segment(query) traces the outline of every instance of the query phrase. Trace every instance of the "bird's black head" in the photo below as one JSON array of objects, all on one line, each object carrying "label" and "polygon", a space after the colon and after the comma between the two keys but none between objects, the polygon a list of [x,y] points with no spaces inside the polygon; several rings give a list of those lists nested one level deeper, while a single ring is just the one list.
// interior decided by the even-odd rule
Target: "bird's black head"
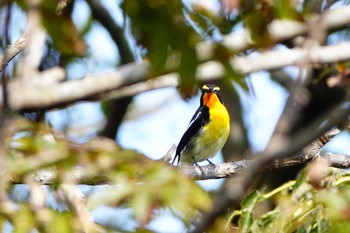
[{"label": "bird's black head", "polygon": [[212,84],[205,84],[205,86],[204,84],[202,88],[201,105],[203,105],[203,101],[204,97],[205,96],[209,93],[213,93],[217,96],[221,103],[223,103],[222,99],[221,98],[220,91],[220,87],[217,86]]}]

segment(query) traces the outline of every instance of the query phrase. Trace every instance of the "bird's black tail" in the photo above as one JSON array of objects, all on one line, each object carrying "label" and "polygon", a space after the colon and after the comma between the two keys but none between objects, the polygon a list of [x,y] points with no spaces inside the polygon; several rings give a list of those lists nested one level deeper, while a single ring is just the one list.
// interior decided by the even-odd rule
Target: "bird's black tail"
[{"label": "bird's black tail", "polygon": [[179,154],[175,154],[174,158],[173,159],[171,164],[174,165],[175,160],[177,159],[177,166],[179,164],[180,156]]}]

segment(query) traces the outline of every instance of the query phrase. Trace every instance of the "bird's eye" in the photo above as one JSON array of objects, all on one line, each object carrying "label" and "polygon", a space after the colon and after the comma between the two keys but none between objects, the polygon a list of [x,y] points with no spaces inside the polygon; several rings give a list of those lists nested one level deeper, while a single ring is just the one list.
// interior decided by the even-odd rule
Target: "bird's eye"
[{"label": "bird's eye", "polygon": [[220,92],[220,88],[216,86],[216,87],[213,88],[213,91],[218,92]]}]

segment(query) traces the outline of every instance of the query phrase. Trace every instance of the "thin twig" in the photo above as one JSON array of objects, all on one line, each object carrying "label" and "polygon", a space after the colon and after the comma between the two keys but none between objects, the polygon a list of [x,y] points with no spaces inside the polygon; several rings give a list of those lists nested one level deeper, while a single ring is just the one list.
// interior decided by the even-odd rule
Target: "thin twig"
[{"label": "thin twig", "polygon": [[28,42],[27,35],[28,37],[27,33],[26,33],[22,35],[14,44],[7,46],[6,50],[0,55],[0,71],[1,71],[7,66],[9,62],[19,54],[25,48],[26,48]]},{"label": "thin twig", "polygon": [[[9,33],[9,31],[11,15],[12,4],[11,3],[7,3],[5,7],[5,19],[4,24],[5,22],[3,34],[4,35],[3,42],[4,43],[3,47],[6,49],[10,42]],[[6,69],[5,71],[6,65],[2,71],[2,86],[3,110],[5,112],[9,110],[8,97],[8,89],[7,80]],[[5,52],[4,57],[5,55],[5,60],[7,60],[6,55],[7,55]]]},{"label": "thin twig", "polygon": [[101,1],[97,0],[86,0],[87,4],[88,4],[95,19],[99,21],[109,33],[111,37],[117,46],[119,51],[121,62],[121,64],[127,64],[135,61],[135,58],[130,46],[128,42],[125,37],[123,28],[119,27],[113,18],[108,10],[102,5]]}]

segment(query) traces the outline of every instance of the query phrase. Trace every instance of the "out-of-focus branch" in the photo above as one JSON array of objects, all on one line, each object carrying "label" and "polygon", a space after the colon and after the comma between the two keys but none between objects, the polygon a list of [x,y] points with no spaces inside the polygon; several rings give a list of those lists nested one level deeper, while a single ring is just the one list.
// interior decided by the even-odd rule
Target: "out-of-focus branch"
[{"label": "out-of-focus branch", "polygon": [[[59,177],[55,170],[51,169],[44,169],[36,171],[32,174],[31,179],[34,183],[37,183],[42,185],[51,184],[58,182],[62,182],[68,184],[79,184],[94,185],[98,185],[110,183],[110,179],[108,177],[101,175],[92,176],[91,174],[87,174],[87,172],[82,168],[77,168],[72,171],[70,171],[64,174],[64,177]],[[16,179],[17,178],[12,178],[12,183],[17,184],[24,183],[24,181]]]},{"label": "out-of-focus branch", "polygon": [[[87,2],[95,19],[99,21],[104,27],[107,30],[118,49],[120,57],[121,64],[124,65],[133,62],[135,62],[135,58],[131,48],[125,36],[123,28],[118,25],[110,14],[108,10],[102,5],[101,1],[97,0],[89,0],[85,2]],[[107,137],[113,139],[115,138],[117,132],[119,127],[123,120],[129,105],[131,102],[133,96],[129,95],[130,96],[123,96],[120,98],[114,98],[110,105],[107,117],[107,122],[104,128],[101,132],[101,136]]]},{"label": "out-of-focus branch", "polygon": [[[132,64],[123,66],[116,71],[112,71],[93,75],[88,75],[81,79],[72,80],[61,83],[46,85],[41,82],[28,83],[24,86],[19,83],[15,82],[9,84],[9,102],[10,108],[14,110],[29,109],[45,109],[54,108],[67,105],[82,100],[90,100],[95,96],[123,86],[138,82],[146,77],[149,72],[147,64]],[[60,71],[58,76],[63,75]],[[21,96],[17,94],[21,92]]]},{"label": "out-of-focus branch", "polygon": [[[102,74],[89,75],[83,78],[50,85],[44,85],[36,82],[18,86],[16,82],[9,84],[9,102],[10,108],[14,110],[29,109],[48,109],[73,103],[82,100],[96,100],[99,95],[119,88],[128,85],[145,81],[150,73],[149,67],[147,63],[142,63],[138,64],[133,63],[119,67],[119,69]],[[247,57],[233,58],[232,64],[234,69],[246,73],[255,72],[261,70],[275,69],[286,66],[296,65],[302,62],[307,58],[312,63],[326,64],[350,59],[350,42],[345,42],[340,44],[315,48],[311,50],[293,49],[289,49],[278,51],[267,52],[253,57]],[[220,78],[224,73],[224,69],[221,64],[213,61],[202,64],[198,67],[197,79],[202,81]],[[167,80],[159,85],[155,85],[147,89],[160,88],[167,86],[176,86],[178,82],[178,75],[174,73],[170,73],[163,78]],[[125,97],[117,94],[117,98]],[[139,92],[135,91],[131,94],[136,94]],[[138,90],[143,91],[144,87]],[[127,91],[126,96],[131,92]],[[0,104],[2,104],[2,99],[0,99]],[[22,95],[18,95],[19,91]]]},{"label": "out-of-focus branch", "polygon": [[[35,82],[20,86],[14,83],[8,86],[14,90],[9,89],[9,107],[14,110],[23,110],[48,109],[67,105],[82,100],[96,100],[104,94],[124,86],[145,81],[150,73],[147,63],[137,64],[133,63],[122,67],[105,75],[97,74],[88,76],[78,80],[71,80],[66,82],[48,86]],[[340,44],[309,49],[297,48],[266,52],[253,56],[232,58],[230,62],[234,70],[246,74],[263,70],[268,70],[275,69],[287,66],[299,65],[306,61],[312,64],[322,64],[338,62],[350,59],[350,42],[345,42]],[[151,85],[141,84],[137,91],[125,90],[121,93],[106,94],[106,99],[115,98],[121,98],[147,90],[169,86],[176,86],[178,82],[178,75],[170,72],[160,85]],[[197,73],[197,79],[202,81],[216,79],[222,77],[225,73],[225,69],[219,62],[213,61],[202,63],[198,68]],[[350,14],[345,14],[350,8],[347,6],[325,13],[321,20],[329,28],[334,28],[342,26],[350,22]],[[13,46],[8,49],[9,56],[6,57],[6,61],[2,60],[0,64],[6,64],[19,52],[26,46],[26,40],[24,36]],[[234,50],[233,45],[229,45],[230,41],[234,42],[236,38],[240,38],[244,41],[246,41],[245,37],[240,34],[236,34],[226,37],[222,42],[222,44]],[[305,33],[303,30],[298,30],[294,33],[282,27],[285,33],[290,33],[289,37]],[[209,52],[207,45],[199,44],[197,49]],[[111,20],[110,17],[103,16],[100,21],[105,24]],[[96,7],[96,15],[100,15],[98,12],[106,9]],[[271,25],[278,25],[286,22],[279,21]],[[127,51],[127,57],[132,57],[131,51]],[[96,1],[90,0],[90,4],[95,6]],[[4,103],[0,98],[0,106]],[[119,49],[124,48],[125,43],[121,43],[124,44]],[[18,91],[22,94],[18,95]]]},{"label": "out-of-focus branch", "polygon": [[16,70],[16,77],[20,79],[23,86],[27,86],[27,82],[31,82],[34,78],[40,78],[38,69],[40,64],[44,47],[47,33],[41,23],[42,17],[38,6],[39,2],[35,1],[29,1],[29,9],[27,12],[27,20],[28,26],[26,39],[27,41],[26,47],[23,51],[22,56],[17,67],[21,68]]},{"label": "out-of-focus branch", "polygon": [[93,218],[85,203],[85,199],[84,195],[80,189],[77,186],[73,185],[61,185],[59,189],[59,192],[64,200],[64,203],[68,204],[70,208],[74,213],[77,218],[78,218],[82,228],[83,232],[93,232],[97,231],[98,228],[96,224],[94,223]]},{"label": "out-of-focus branch", "polygon": [[121,64],[127,64],[135,61],[135,59],[132,51],[124,35],[124,30],[116,24],[115,20],[113,18],[110,14],[105,8],[99,0],[86,0],[87,4],[88,4],[95,19],[99,21],[106,29],[117,46],[119,51],[121,62]]},{"label": "out-of-focus branch", "polygon": [[[275,20],[270,23],[268,28],[271,38],[277,42],[293,38],[307,33],[308,27],[304,24],[299,22],[288,20]],[[320,19],[319,22],[324,28],[329,30],[341,27],[346,25],[350,23],[350,6],[345,6],[333,10],[327,11],[320,15],[316,15],[312,16]],[[245,50],[253,46],[253,42],[250,34],[248,30],[244,30],[243,32],[237,33],[232,33],[224,37],[220,44],[226,48],[230,51],[235,52],[240,52]],[[207,42],[201,42],[196,47],[199,60],[206,61],[212,59],[215,52],[214,52],[217,45],[215,43]],[[317,20],[314,17],[313,20]]]},{"label": "out-of-focus branch", "polygon": [[2,71],[4,67],[8,65],[8,63],[22,51],[23,51],[24,48],[26,48],[28,42],[27,37],[27,33],[25,33],[13,44],[8,46],[4,52],[0,55],[0,71]]},{"label": "out-of-focus branch", "polygon": [[[9,31],[12,12],[12,5],[13,4],[9,3],[7,5],[6,3],[5,10],[4,25],[2,33],[3,39],[3,48],[7,48],[10,42]],[[1,109],[5,112],[9,110],[8,101],[8,93],[7,86],[8,80],[7,73],[5,70],[6,67],[4,67],[4,69],[2,73],[1,74],[2,94],[3,100],[3,109]],[[4,60],[8,59],[6,57],[7,54],[5,52],[4,56],[5,54]]]},{"label": "out-of-focus branch", "polygon": [[306,58],[309,64],[321,64],[334,63],[350,59],[349,58],[350,52],[345,52],[344,50],[350,50],[350,43],[346,42],[340,44],[325,46],[315,47],[311,49],[296,48],[276,51],[272,51],[261,53],[257,56],[239,57],[231,59],[231,64],[233,68],[240,72],[244,74],[251,73],[263,70],[271,70],[281,68],[281,67],[302,65]]},{"label": "out-of-focus branch", "polygon": [[[277,41],[291,38],[306,33],[307,27],[300,23],[294,21],[284,20],[274,20],[269,27],[270,36]],[[326,27],[328,29],[334,29],[346,25],[350,23],[350,6],[345,6],[337,9],[325,12],[322,16],[322,22]],[[252,44],[248,31],[238,33],[232,33],[224,37],[220,44],[233,51],[242,51],[250,47]],[[25,34],[12,45],[8,47],[4,53],[0,55],[0,71],[19,53],[27,46],[27,35]],[[213,57],[213,51],[216,45],[216,44],[206,42],[202,42],[197,45],[197,51],[199,59],[203,61],[208,60]],[[96,16],[102,16],[98,18],[101,23],[103,22],[107,25],[110,21],[109,14],[99,14],[101,7],[94,7]],[[86,2],[91,6],[96,6],[96,1],[91,0]],[[114,30],[114,35],[121,35],[120,29],[118,26],[118,30]],[[118,41],[122,39],[118,36],[113,40]],[[106,27],[111,29],[113,31],[114,27]],[[122,56],[123,59],[128,56]],[[127,42],[123,42],[120,44],[124,44]],[[7,60],[3,60],[5,56]]]},{"label": "out-of-focus branch", "polygon": [[178,76],[175,74],[168,74],[170,75],[165,75],[142,82],[137,83],[127,86],[119,88],[116,90],[107,93],[100,96],[103,99],[112,99],[130,96],[134,96],[138,94],[153,90],[158,89],[169,87],[174,87],[178,85]]}]

